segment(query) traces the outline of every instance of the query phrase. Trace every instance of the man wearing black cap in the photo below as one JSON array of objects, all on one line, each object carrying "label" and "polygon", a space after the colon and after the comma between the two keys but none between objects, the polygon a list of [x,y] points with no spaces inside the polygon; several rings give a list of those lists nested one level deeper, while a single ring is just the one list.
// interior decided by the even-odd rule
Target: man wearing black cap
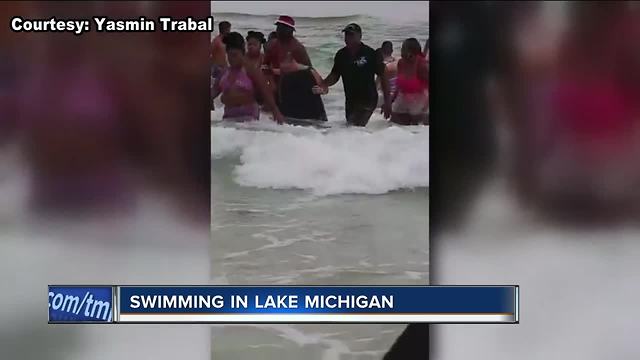
[{"label": "man wearing black cap", "polygon": [[375,79],[375,74],[380,78],[384,97],[383,111],[385,118],[389,118],[391,105],[388,80],[385,74],[385,67],[382,57],[375,50],[361,42],[362,31],[359,25],[352,23],[343,28],[346,46],[338,51],[334,59],[334,65],[331,72],[323,82],[324,90],[333,85],[342,77],[346,99],[345,108],[347,124],[357,126],[366,126],[378,103],[378,94]]}]

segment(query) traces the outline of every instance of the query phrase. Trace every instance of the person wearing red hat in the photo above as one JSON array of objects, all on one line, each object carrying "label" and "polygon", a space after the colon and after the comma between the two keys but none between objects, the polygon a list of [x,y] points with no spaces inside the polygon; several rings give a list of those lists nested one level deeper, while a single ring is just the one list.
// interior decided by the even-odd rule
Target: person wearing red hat
[{"label": "person wearing red hat", "polygon": [[295,26],[295,22],[293,18],[289,16],[280,16],[275,23],[276,27],[276,37],[269,46],[265,55],[264,62],[272,71],[273,75],[277,83],[281,75],[281,72],[291,72],[299,69],[296,68],[290,68],[281,69],[280,65],[285,61],[288,56],[291,56],[296,63],[311,67],[311,62],[305,47],[294,37]]},{"label": "person wearing red hat", "polygon": [[295,25],[294,19],[289,16],[283,15],[275,22],[276,28],[276,37],[267,48],[264,58],[264,67],[269,73],[277,93],[278,106],[286,118],[290,120],[304,120],[327,121],[327,116],[320,95],[326,92],[311,90],[316,86],[320,85],[322,79],[313,68],[305,47],[294,37]]}]

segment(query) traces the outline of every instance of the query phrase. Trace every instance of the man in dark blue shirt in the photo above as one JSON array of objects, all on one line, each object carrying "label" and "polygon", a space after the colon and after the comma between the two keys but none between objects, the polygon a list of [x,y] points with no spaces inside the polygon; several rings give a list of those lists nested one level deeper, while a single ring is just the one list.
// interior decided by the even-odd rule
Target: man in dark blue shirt
[{"label": "man in dark blue shirt", "polygon": [[348,125],[361,126],[366,125],[377,106],[378,100],[378,94],[375,79],[375,74],[380,78],[384,97],[383,111],[385,118],[389,118],[391,105],[388,81],[385,75],[385,66],[381,55],[373,49],[361,42],[362,31],[359,25],[353,23],[346,26],[343,31],[345,35],[345,42],[346,46],[338,51],[334,59],[334,64],[331,72],[323,82],[325,89],[336,84],[342,76],[346,99],[345,106],[346,118]]}]

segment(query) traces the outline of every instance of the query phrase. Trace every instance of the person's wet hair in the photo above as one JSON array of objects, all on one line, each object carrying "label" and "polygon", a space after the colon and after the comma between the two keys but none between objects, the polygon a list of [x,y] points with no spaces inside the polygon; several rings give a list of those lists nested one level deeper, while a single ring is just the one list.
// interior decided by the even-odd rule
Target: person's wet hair
[{"label": "person's wet hair", "polygon": [[277,38],[277,32],[275,31],[273,31],[269,34],[268,39],[270,41]]},{"label": "person's wet hair", "polygon": [[224,33],[230,31],[231,27],[231,24],[227,21],[223,21],[218,24],[219,31],[220,33]]},{"label": "person's wet hair", "polygon": [[392,54],[393,52],[393,46],[391,42],[389,41],[384,41],[381,46],[381,48],[382,54],[388,56]]},{"label": "person's wet hair", "polygon": [[409,38],[404,41],[404,45],[408,51],[408,53],[413,55],[417,55],[422,53],[422,49],[420,44],[418,40],[415,38]]},{"label": "person's wet hair", "polygon": [[230,33],[223,37],[223,43],[225,44],[226,48],[227,51],[235,49],[240,50],[244,53],[245,51],[245,42],[244,38],[240,33],[236,32],[230,32]]},{"label": "person's wet hair", "polygon": [[247,42],[248,41],[251,39],[253,39],[257,40],[260,44],[264,44],[266,41],[263,33],[261,32],[253,31],[249,31],[246,37]]}]

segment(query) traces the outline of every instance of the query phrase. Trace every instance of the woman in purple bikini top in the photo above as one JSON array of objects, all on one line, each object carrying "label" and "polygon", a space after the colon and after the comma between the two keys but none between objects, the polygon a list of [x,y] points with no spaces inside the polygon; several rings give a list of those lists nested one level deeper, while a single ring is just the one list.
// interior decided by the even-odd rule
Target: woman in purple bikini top
[{"label": "woman in purple bikini top", "polygon": [[249,65],[245,57],[245,40],[239,33],[233,32],[226,35],[223,41],[226,46],[227,55],[230,66],[225,71],[218,81],[214,85],[214,98],[222,94],[221,100],[225,106],[223,118],[236,121],[255,120],[259,120],[260,109],[256,97],[256,89],[265,100],[265,104],[273,111],[274,117],[277,122],[281,123],[284,119],[275,103],[272,92],[268,90],[266,83],[259,70]]},{"label": "woman in purple bikini top", "polygon": [[248,75],[244,68],[237,69],[233,69],[229,68],[223,74],[220,80],[220,88],[223,94],[223,95],[230,90],[234,89],[245,92],[248,94],[254,95],[254,89],[253,82]]}]

